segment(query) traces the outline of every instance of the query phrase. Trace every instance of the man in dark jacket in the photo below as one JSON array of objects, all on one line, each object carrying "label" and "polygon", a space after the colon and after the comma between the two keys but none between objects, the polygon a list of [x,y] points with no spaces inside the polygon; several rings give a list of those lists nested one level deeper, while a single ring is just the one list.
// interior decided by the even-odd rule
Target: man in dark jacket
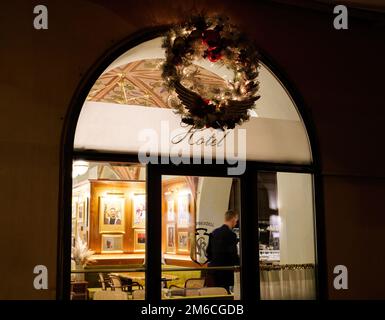
[{"label": "man in dark jacket", "polygon": [[[209,241],[207,249],[208,267],[226,266],[234,266],[239,265],[239,257],[237,251],[237,236],[232,230],[236,225],[239,217],[237,212],[233,210],[230,210],[225,213],[225,221],[223,225],[212,232],[209,236]],[[234,272],[231,270],[208,270],[208,285],[218,287],[225,287],[229,293],[229,287],[234,285]]]}]

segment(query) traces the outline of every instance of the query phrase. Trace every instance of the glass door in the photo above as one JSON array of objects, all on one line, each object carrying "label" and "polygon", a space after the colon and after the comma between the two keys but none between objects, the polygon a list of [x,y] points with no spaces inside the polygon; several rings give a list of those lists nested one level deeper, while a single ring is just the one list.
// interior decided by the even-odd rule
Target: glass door
[{"label": "glass door", "polygon": [[231,177],[193,176],[173,175],[161,175],[161,299],[240,299],[240,235],[239,220],[242,214],[240,196],[240,179]]}]

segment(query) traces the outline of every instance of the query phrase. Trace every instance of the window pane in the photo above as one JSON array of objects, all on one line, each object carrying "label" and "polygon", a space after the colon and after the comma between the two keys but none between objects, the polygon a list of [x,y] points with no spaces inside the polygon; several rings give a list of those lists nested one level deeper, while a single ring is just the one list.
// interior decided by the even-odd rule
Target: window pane
[{"label": "window pane", "polygon": [[260,285],[261,299],[315,299],[316,295],[315,282],[315,249],[313,195],[313,188],[312,175],[308,174],[276,172],[260,172],[258,176],[258,199],[259,219],[258,223],[259,237],[260,271]]},{"label": "window pane", "polygon": [[[237,220],[240,212],[239,179],[216,177],[167,176],[162,176],[162,299],[185,299],[189,298],[206,299],[230,299],[239,298],[239,272],[234,272],[239,263],[239,231]],[[229,219],[225,221],[225,213],[231,209],[233,213],[228,213]]]},{"label": "window pane", "polygon": [[[74,161],[73,166],[72,230],[71,299],[83,299],[120,300],[144,298],[143,291],[145,284],[145,275],[144,260],[146,235],[145,230],[146,209],[145,168],[141,164]],[[138,290],[137,294],[133,293]]]}]

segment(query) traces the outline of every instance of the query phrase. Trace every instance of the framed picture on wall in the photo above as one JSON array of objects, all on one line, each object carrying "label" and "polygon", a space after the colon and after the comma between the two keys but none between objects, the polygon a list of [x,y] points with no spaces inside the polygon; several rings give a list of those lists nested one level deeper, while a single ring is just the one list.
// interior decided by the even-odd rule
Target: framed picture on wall
[{"label": "framed picture on wall", "polygon": [[176,248],[175,237],[175,224],[169,224],[167,225],[166,236],[166,252],[171,253],[175,253]]},{"label": "framed picture on wall", "polygon": [[134,194],[133,198],[132,223],[132,227],[135,228],[144,228],[145,226],[146,210],[146,195],[144,194]]},{"label": "framed picture on wall", "polygon": [[102,248],[101,252],[104,253],[122,253],[123,251],[123,235],[109,235],[103,234],[102,237],[102,244],[101,248]]},{"label": "framed picture on wall", "polygon": [[145,247],[146,239],[145,229],[135,229],[134,232],[134,251],[137,252],[141,252],[145,251]]},{"label": "framed picture on wall", "polygon": [[75,198],[72,198],[72,219],[75,219],[76,221],[77,213],[77,201],[76,203]]},{"label": "framed picture on wall", "polygon": [[76,233],[78,231],[76,230],[77,226],[76,218],[72,218],[71,227],[71,233],[73,237],[76,237]]},{"label": "framed picture on wall", "polygon": [[89,200],[88,196],[85,200],[85,212],[86,226],[89,226]]},{"label": "framed picture on wall", "polygon": [[178,251],[184,252],[188,252],[188,245],[189,239],[188,232],[186,231],[179,231],[178,234]]},{"label": "framed picture on wall", "polygon": [[174,222],[175,220],[174,202],[174,200],[173,199],[169,199],[168,201],[167,199],[167,218],[168,222]]},{"label": "framed picture on wall", "polygon": [[99,197],[99,229],[100,233],[125,233],[125,200],[124,196],[110,195]]},{"label": "framed picture on wall", "polygon": [[189,210],[190,204],[190,195],[188,194],[183,194],[178,196],[178,228],[188,228],[189,226],[189,222],[190,214]]},{"label": "framed picture on wall", "polygon": [[81,200],[78,204],[78,210],[77,208],[78,214],[78,222],[83,221],[85,208],[83,200],[82,202]]}]

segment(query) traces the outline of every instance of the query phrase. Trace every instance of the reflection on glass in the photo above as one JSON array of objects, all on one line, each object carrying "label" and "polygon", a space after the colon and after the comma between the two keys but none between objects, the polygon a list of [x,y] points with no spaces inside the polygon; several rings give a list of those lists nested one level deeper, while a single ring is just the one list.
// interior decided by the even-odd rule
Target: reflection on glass
[{"label": "reflection on glass", "polygon": [[316,295],[315,284],[315,250],[312,176],[308,174],[273,172],[260,172],[258,176],[258,205],[259,219],[258,223],[260,267],[260,285],[261,299],[270,299],[275,300],[286,299],[315,299]]},{"label": "reflection on glass", "polygon": [[239,272],[234,272],[234,266],[239,266],[239,239],[239,231],[237,223],[240,211],[239,180],[230,178],[179,176],[162,176],[162,299],[187,299],[191,298],[208,299],[230,299],[239,298]]},{"label": "reflection on glass", "polygon": [[74,161],[72,204],[72,224],[71,299],[119,300],[136,299],[144,299],[145,277],[144,259],[146,236],[145,230],[146,206],[145,167],[135,163],[117,163]]}]

